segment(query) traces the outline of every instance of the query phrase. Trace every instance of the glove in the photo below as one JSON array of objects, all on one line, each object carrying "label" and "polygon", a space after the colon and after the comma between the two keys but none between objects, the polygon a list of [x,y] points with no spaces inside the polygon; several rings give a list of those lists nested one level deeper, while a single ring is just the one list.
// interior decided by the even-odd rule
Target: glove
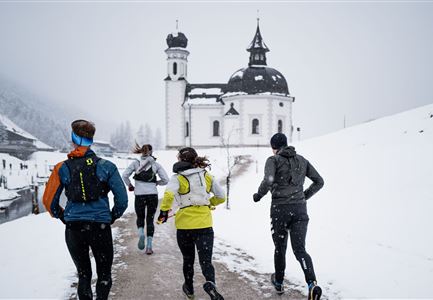
[{"label": "glove", "polygon": [[168,218],[168,211],[164,211],[160,210],[160,213],[158,217],[158,221],[159,223],[163,223],[167,222]]},{"label": "glove", "polygon": [[253,194],[253,198],[254,202],[257,202],[261,200],[262,196],[261,197],[258,193],[254,193],[256,194]]},{"label": "glove", "polygon": [[61,211],[60,215],[59,213],[59,218],[62,223],[66,225],[66,223],[64,217],[64,211]]},{"label": "glove", "polygon": [[110,224],[112,225],[114,223],[117,218],[115,217],[113,212],[111,212],[111,220]]},{"label": "glove", "polygon": [[128,186],[128,190],[131,192],[133,192],[135,189],[133,185],[132,184]]}]

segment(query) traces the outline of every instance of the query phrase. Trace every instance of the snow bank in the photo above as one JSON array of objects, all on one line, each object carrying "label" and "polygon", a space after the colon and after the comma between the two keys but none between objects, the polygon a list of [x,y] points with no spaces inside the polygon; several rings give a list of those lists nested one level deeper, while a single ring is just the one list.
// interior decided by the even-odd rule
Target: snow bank
[{"label": "snow bank", "polygon": [[[433,173],[433,104],[418,109],[378,120],[318,138],[305,141],[296,145],[297,151],[311,161],[325,179],[325,187],[308,202],[310,221],[306,247],[313,259],[319,283],[327,289],[326,293],[334,297],[415,298],[430,297],[430,286],[433,275],[433,236],[428,232],[433,226],[431,215],[433,208],[433,196],[431,192],[431,181]],[[251,165],[247,174],[234,180],[232,187],[231,211],[219,210],[215,213],[215,234],[227,243],[245,250],[257,260],[259,271],[273,273],[273,246],[270,234],[270,223],[269,212],[271,199],[269,194],[258,203],[253,203],[252,196],[261,181],[266,158],[272,154],[270,149],[244,149],[244,154],[251,154],[257,161],[259,166]],[[305,286],[302,270],[288,247],[286,278]]]},{"label": "snow bank", "polygon": [[11,222],[5,223],[0,226],[0,238],[1,242],[0,253],[0,298],[66,298],[66,291],[69,291],[72,279],[75,274],[75,268],[67,250],[64,238],[64,226],[60,221],[53,219],[47,214],[42,214],[21,218]]}]

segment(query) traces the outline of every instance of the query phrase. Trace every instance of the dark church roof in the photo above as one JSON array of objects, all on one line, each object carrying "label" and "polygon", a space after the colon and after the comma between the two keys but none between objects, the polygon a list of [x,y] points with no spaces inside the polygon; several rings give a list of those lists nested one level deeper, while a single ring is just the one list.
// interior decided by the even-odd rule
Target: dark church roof
[{"label": "dark church roof", "polygon": [[225,96],[229,96],[233,94],[256,94],[265,93],[287,95],[289,94],[287,83],[283,75],[278,71],[267,66],[266,59],[266,53],[270,51],[264,42],[260,32],[259,23],[257,23],[257,28],[254,37],[247,50],[250,54],[248,67],[237,70],[230,78],[225,91],[226,92]]},{"label": "dark church roof", "polygon": [[262,67],[254,67],[241,68],[233,74],[230,79],[225,90],[226,93],[233,93],[256,94],[262,93],[281,94],[288,95],[289,93],[287,83],[283,75],[278,71],[272,68],[264,66]]},{"label": "dark church roof", "polygon": [[166,40],[169,48],[175,48],[179,47],[182,48],[186,48],[187,46],[188,40],[185,35],[181,32],[175,32],[177,33],[172,33],[168,35]]},{"label": "dark church roof", "polygon": [[239,113],[234,107],[234,103],[232,103],[230,104],[230,108],[225,114],[226,116],[237,115],[239,115]]}]

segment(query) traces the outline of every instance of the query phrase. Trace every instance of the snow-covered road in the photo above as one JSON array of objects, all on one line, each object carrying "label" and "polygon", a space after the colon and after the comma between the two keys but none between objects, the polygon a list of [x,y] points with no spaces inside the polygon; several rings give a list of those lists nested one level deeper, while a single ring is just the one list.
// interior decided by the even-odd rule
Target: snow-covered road
[{"label": "snow-covered road", "polygon": [[[119,227],[119,235],[117,241],[121,244],[116,247],[120,252],[120,256],[116,260],[118,264],[112,291],[112,299],[184,299],[181,288],[183,282],[182,267],[182,257],[177,245],[173,219],[163,225],[157,225],[154,240],[154,254],[150,256],[137,249],[137,239],[135,231],[135,214],[129,214],[120,221],[116,222],[114,226]],[[234,249],[217,241],[215,248],[215,258],[214,264],[216,271],[216,281],[221,294],[227,299],[303,299],[307,297],[296,291],[289,290],[282,296],[277,296],[271,287],[268,279],[271,274],[249,274],[256,277],[254,281],[249,280],[238,273],[230,271],[223,263],[217,262],[219,257],[238,253],[237,258],[239,262],[251,260],[240,249]],[[205,282],[196,258],[195,279],[195,289],[196,299],[210,299],[200,286]]]}]

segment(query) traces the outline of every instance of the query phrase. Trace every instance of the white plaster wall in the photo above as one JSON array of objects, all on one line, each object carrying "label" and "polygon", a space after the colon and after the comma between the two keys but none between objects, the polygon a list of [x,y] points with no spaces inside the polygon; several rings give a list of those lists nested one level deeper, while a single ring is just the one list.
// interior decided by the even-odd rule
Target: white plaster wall
[{"label": "white plaster wall", "polygon": [[[198,106],[192,106],[191,111],[191,122],[190,131],[192,146],[198,147],[217,146],[221,146],[221,136],[223,132],[224,125],[222,116],[223,106],[221,105],[214,105],[210,106],[204,105]],[[212,136],[213,132],[213,121],[217,119],[220,123],[220,136],[216,137]],[[189,113],[187,113],[188,108],[185,108],[185,116],[189,117]],[[190,139],[186,138],[188,144],[189,146],[189,140]]]},{"label": "white plaster wall", "polygon": [[185,126],[184,118],[184,114],[182,105],[184,98],[186,86],[186,80],[175,81],[171,80],[167,80],[166,83],[166,145],[168,148],[179,147],[184,146]]}]

